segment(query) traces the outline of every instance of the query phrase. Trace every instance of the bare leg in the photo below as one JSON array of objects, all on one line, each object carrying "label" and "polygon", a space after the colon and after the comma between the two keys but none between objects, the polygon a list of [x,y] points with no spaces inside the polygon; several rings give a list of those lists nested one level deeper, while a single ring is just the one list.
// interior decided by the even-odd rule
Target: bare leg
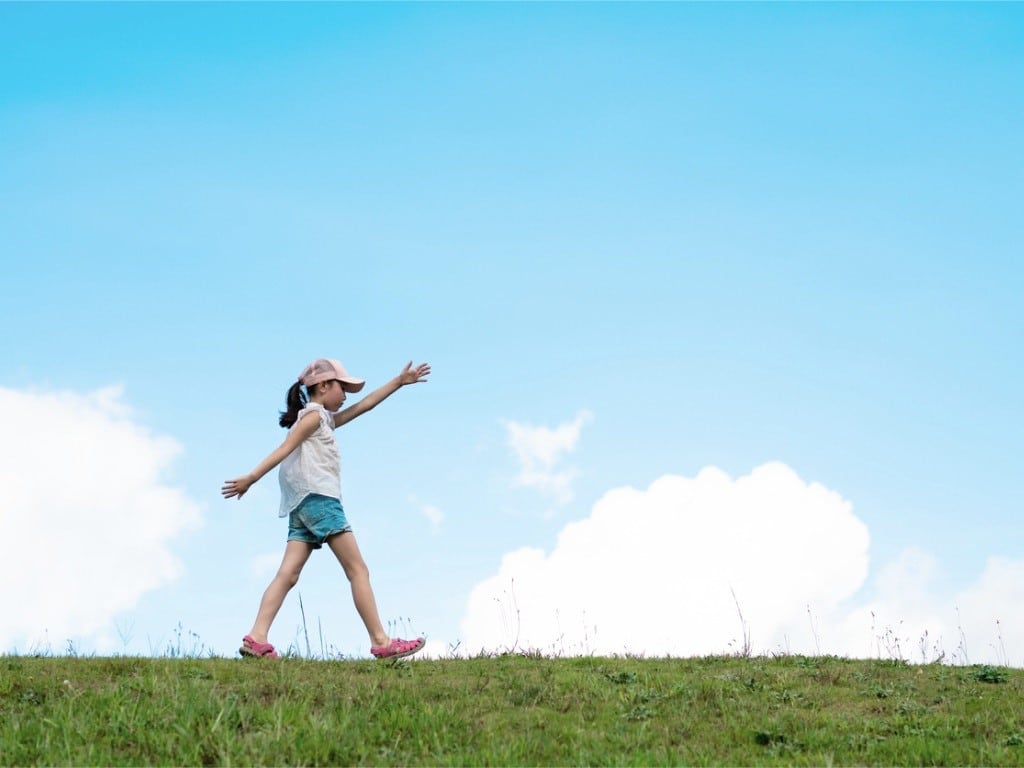
[{"label": "bare leg", "polygon": [[255,622],[249,635],[258,642],[266,642],[270,627],[290,589],[297,583],[301,571],[313,550],[312,546],[304,542],[289,540],[287,544],[282,562],[277,573],[263,595]]},{"label": "bare leg", "polygon": [[344,532],[330,537],[326,542],[341,564],[350,583],[355,606],[367,629],[373,646],[387,646],[390,640],[381,623],[374,595],[369,578],[369,572],[352,532]]}]

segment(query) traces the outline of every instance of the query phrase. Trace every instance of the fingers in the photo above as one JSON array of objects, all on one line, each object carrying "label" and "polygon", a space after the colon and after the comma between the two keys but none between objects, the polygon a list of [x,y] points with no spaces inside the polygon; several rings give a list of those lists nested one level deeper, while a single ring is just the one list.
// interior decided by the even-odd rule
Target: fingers
[{"label": "fingers", "polygon": [[403,383],[418,383],[425,381],[425,377],[431,373],[431,366],[427,363],[423,363],[413,368],[413,361],[410,360],[404,368],[400,376]]},{"label": "fingers", "polygon": [[236,496],[240,498],[246,491],[239,489],[237,480],[230,480],[225,482],[221,489],[222,496],[225,498],[231,498]]}]

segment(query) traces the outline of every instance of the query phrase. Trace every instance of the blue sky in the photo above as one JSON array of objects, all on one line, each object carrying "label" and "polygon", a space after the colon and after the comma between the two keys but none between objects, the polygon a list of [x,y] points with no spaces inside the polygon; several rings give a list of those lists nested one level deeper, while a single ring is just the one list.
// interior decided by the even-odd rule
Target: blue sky
[{"label": "blue sky", "polygon": [[[178,494],[163,512],[176,523],[146,531],[153,552],[179,564],[144,579],[125,563],[122,584],[85,579],[75,604],[88,606],[96,593],[122,596],[86,619],[32,610],[56,591],[5,610],[19,617],[1,643],[19,650],[72,638],[84,649],[161,653],[180,624],[216,652],[230,654],[248,626],[285,536],[272,476],[237,503],[219,499],[220,482],[251,468],[284,437],[275,420],[288,385],[312,357],[335,356],[375,387],[412,359],[430,361],[435,374],[341,431],[345,505],[369,564],[383,615],[447,645],[470,643],[501,619],[502,577],[515,578],[513,553],[535,549],[556,562],[566,529],[595,518],[595,504],[614,488],[646,489],[663,475],[695,479],[708,466],[738,481],[764,464],[840,495],[870,539],[822,602],[833,604],[835,649],[853,653],[841,629],[879,605],[913,629],[944,626],[950,652],[958,607],[999,574],[1024,572],[1019,535],[1021,434],[1024,147],[1024,10],[1014,4],[427,4],[0,4],[0,249],[4,326],[0,363],[7,484],[23,483],[0,507],[33,554],[0,567],[5,593],[29,574],[42,585],[55,573],[44,541],[62,539],[72,574],[133,549],[132,526],[151,524],[149,506],[104,486],[62,490],[59,510],[46,500],[66,465],[108,455],[109,484]],[[631,575],[653,539],[702,540],[708,520],[779,514],[747,561],[730,561],[729,525],[702,543],[737,584],[803,558],[788,506],[679,503],[673,522],[634,522],[632,505],[615,508],[623,534],[619,583],[627,593],[652,589]],[[306,610],[340,652],[365,655],[365,640],[337,566],[324,552],[299,584]],[[1024,664],[1024,622],[1014,625],[996,598],[977,604],[976,655],[1000,619],[1008,661]],[[724,652],[731,637],[700,633],[705,622],[681,586],[659,603],[703,644],[668,651]],[[136,465],[115,443],[129,423],[145,445],[175,443]],[[283,610],[272,640],[287,646],[300,620],[295,595]],[[840,523],[806,545],[825,557],[843,547]],[[51,423],[78,417],[97,428],[71,442]],[[680,579],[697,589],[713,576],[696,562]],[[605,562],[608,552],[581,547],[578,563]],[[891,595],[919,576],[926,596]],[[899,613],[923,600],[934,609],[922,618]],[[805,616],[802,594],[777,610]],[[602,600],[581,585],[565,600]],[[470,599],[484,584],[498,585],[495,598]],[[46,418],[54,393],[69,413]],[[767,646],[783,635],[753,626]]]}]

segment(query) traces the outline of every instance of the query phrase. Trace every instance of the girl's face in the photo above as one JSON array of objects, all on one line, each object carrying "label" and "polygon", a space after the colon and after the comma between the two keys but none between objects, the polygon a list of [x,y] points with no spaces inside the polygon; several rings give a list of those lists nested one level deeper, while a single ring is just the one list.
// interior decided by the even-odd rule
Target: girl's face
[{"label": "girl's face", "polygon": [[322,390],[321,403],[328,411],[335,411],[339,410],[346,399],[346,394],[340,381],[333,380],[326,383],[326,387]]}]

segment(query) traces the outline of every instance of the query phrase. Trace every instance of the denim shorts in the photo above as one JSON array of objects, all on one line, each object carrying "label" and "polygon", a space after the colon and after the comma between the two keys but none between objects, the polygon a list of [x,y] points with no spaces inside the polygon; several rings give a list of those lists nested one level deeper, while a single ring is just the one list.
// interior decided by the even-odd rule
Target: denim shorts
[{"label": "denim shorts", "polygon": [[351,527],[347,521],[340,499],[310,493],[289,516],[289,525],[288,540],[302,541],[311,545],[315,549],[321,548],[326,539],[335,534],[352,531]]}]

